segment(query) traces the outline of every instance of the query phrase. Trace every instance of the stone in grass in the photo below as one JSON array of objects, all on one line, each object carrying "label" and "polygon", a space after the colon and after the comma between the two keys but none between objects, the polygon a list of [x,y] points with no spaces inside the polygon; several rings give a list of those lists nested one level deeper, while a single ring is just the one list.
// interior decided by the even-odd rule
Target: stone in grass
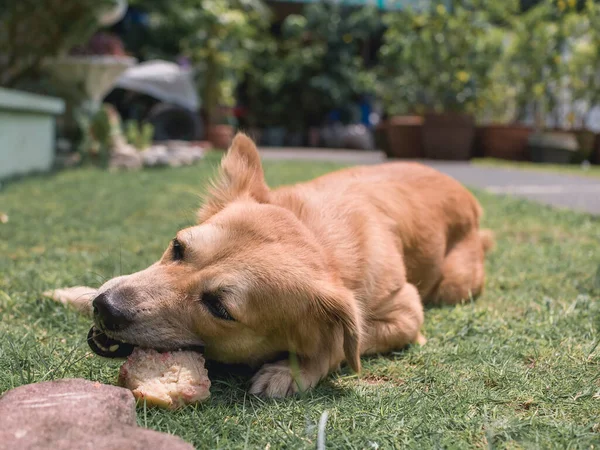
[{"label": "stone in grass", "polygon": [[203,148],[191,143],[184,141],[168,141],[164,144],[155,145],[141,152],[143,160],[145,166],[149,167],[158,166],[165,166],[178,167],[192,164],[203,158],[204,154]]},{"label": "stone in grass", "polygon": [[109,167],[111,169],[124,169],[133,170],[141,168],[143,165],[143,158],[139,151],[134,147],[123,142],[120,142],[114,146],[110,156]]},{"label": "stone in grass", "polygon": [[167,166],[170,162],[170,158],[169,153],[166,146],[162,145],[155,145],[141,152],[143,160],[144,166],[150,167],[159,166]]},{"label": "stone in grass", "polygon": [[136,423],[135,400],[130,390],[81,379],[66,379],[26,385],[5,392],[0,399],[0,450],[40,450],[44,449],[61,450],[146,450],[150,449],[163,450],[193,450],[192,446],[178,437],[138,427]]},{"label": "stone in grass", "polygon": [[80,312],[91,317],[92,315],[92,301],[98,289],[85,286],[78,286],[75,287],[51,290],[43,292],[43,296],[64,304],[72,306]]}]

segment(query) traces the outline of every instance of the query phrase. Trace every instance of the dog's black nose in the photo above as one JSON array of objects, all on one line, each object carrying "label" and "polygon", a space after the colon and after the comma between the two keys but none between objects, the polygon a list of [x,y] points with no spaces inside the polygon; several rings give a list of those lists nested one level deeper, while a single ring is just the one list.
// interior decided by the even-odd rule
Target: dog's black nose
[{"label": "dog's black nose", "polygon": [[104,330],[115,331],[121,330],[131,323],[131,320],[129,315],[125,313],[123,309],[119,308],[107,293],[102,293],[95,298],[92,303],[93,307],[94,316]]}]

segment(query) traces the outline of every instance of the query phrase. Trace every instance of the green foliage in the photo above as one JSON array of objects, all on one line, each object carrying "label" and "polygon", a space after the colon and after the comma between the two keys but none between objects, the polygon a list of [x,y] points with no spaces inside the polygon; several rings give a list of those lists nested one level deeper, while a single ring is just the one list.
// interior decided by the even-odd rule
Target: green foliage
[{"label": "green foliage", "polygon": [[253,62],[246,75],[246,104],[248,108],[248,121],[250,126],[259,127],[281,126],[286,122],[289,111],[294,109],[291,105],[293,93],[285,88],[286,84],[287,72],[285,63],[286,59],[279,44],[273,37],[265,38],[264,51],[260,52],[253,58]]},{"label": "green foliage", "polygon": [[516,16],[512,23],[513,36],[507,50],[506,64],[508,64],[507,82],[515,87],[517,91],[517,107],[520,117],[524,116],[527,106],[534,102],[537,123],[543,122],[547,112],[555,106],[557,98],[553,95],[560,84],[560,77],[561,49],[564,41],[559,24],[552,20],[555,8],[552,0],[548,0],[532,8],[520,16]]},{"label": "green foliage", "polygon": [[79,152],[81,156],[81,161],[85,163],[97,163],[103,167],[107,167],[109,162],[111,146],[111,126],[107,109],[103,107],[92,115],[80,112],[77,116],[78,123],[82,132],[82,138],[79,147]]},{"label": "green foliage", "polygon": [[251,63],[251,55],[255,53],[260,42],[260,35],[267,29],[269,16],[268,10],[260,0],[203,0],[198,17],[196,32],[188,36],[183,42],[186,52],[200,71],[200,89],[209,120],[215,116],[218,105],[233,106],[235,101],[235,90],[243,73]]},{"label": "green foliage", "polygon": [[350,9],[337,4],[317,3],[306,6],[303,15],[289,15],[282,24],[282,36],[279,40],[271,39],[265,40],[262,50],[254,56],[252,66],[248,72],[248,102],[253,124],[264,126],[284,125],[299,130],[308,125],[318,125],[323,121],[326,114],[335,108],[346,108],[359,95],[373,91],[374,80],[371,74],[367,72],[360,54],[362,45],[381,25],[376,11],[370,8]]},{"label": "green foliage", "polygon": [[[581,85],[591,81],[591,76],[599,64],[583,54],[590,50],[581,45],[581,39],[588,39],[591,31],[590,26],[596,6],[591,1],[585,11],[581,11],[584,4],[575,0],[543,0],[523,14],[514,16],[511,20],[511,32],[503,61],[505,74],[504,86],[508,86],[515,96],[516,119],[523,119],[531,106],[535,115],[536,125],[540,127],[545,126],[548,115],[554,115],[553,121],[555,126],[563,125],[562,120],[565,112],[559,108],[564,99],[560,99],[565,89],[574,90],[576,100],[582,97]],[[584,68],[586,57],[590,65]]]},{"label": "green foliage", "polygon": [[283,89],[291,96],[289,112],[296,114],[288,119],[292,122],[305,125],[305,117],[311,118],[309,125],[320,124],[328,112],[335,108],[345,108],[359,95],[372,92],[375,84],[374,77],[366,69],[361,56],[362,45],[381,28],[380,17],[374,8],[366,7],[354,9],[327,2],[306,5],[302,16],[292,15],[287,17],[282,26],[283,57],[280,61],[285,75]]},{"label": "green foliage", "polygon": [[76,45],[86,41],[99,28],[98,19],[101,12],[115,4],[114,0],[7,0],[0,2],[0,64],[0,86],[14,87],[39,75],[44,59],[60,55]]},{"label": "green foliage", "polygon": [[76,119],[81,130],[82,138],[79,144],[79,151],[82,163],[90,163],[103,167],[107,167],[110,160],[110,156],[116,141],[122,138],[121,125],[120,118],[117,111],[110,104],[104,104],[98,111],[92,112],[81,110],[77,112]]},{"label": "green foliage", "polygon": [[381,51],[383,97],[389,109],[399,109],[405,112],[421,112],[425,110],[473,112],[481,91],[489,84],[491,68],[501,54],[501,43],[493,29],[489,16],[484,10],[456,1],[450,11],[442,3],[434,4],[429,8],[421,11],[410,9],[386,15],[385,21],[388,27]]},{"label": "green foliage", "polygon": [[569,125],[583,128],[587,117],[592,107],[600,105],[600,6],[591,0],[587,0],[581,13],[573,17],[568,30],[571,40],[570,50],[571,54],[566,64],[566,69],[569,85],[572,90],[574,103],[578,102],[579,109],[573,104],[569,116]]},{"label": "green foliage", "polygon": [[164,40],[144,48],[145,56],[159,56],[171,59],[178,55],[188,57],[194,66],[198,76],[198,85],[205,110],[210,121],[216,120],[218,106],[234,106],[234,92],[244,71],[248,69],[251,62],[251,55],[255,54],[261,44],[261,36],[269,25],[270,12],[261,0],[184,0],[175,2],[170,0],[149,0],[139,3],[150,15],[149,34]]},{"label": "green foliage", "polygon": [[125,136],[128,143],[136,148],[136,149],[141,150],[147,149],[151,145],[154,134],[154,128],[152,124],[148,123],[139,124],[138,122],[132,120],[127,122],[125,125]]},{"label": "green foliage", "polygon": [[[600,22],[597,2],[570,0],[544,0],[522,12],[518,1],[496,2],[489,0],[454,0],[450,2],[437,2],[423,10],[409,10],[385,17],[388,28],[381,51],[380,94],[392,114],[422,112],[429,109],[476,112],[478,120],[500,122],[520,121],[533,111],[538,126],[544,126],[549,115],[554,115],[554,125],[561,125],[565,115],[581,124],[589,109],[600,102],[598,68],[600,64]],[[564,93],[567,88],[574,92],[574,101],[570,106],[571,114],[561,108],[565,103]],[[574,102],[584,100],[588,107],[583,113],[576,108]]]},{"label": "green foliage", "polygon": [[514,122],[518,115],[517,104],[518,89],[512,82],[511,75],[511,68],[507,60],[506,52],[504,53],[492,67],[489,74],[489,84],[481,91],[477,102],[476,115],[477,120],[481,123],[491,123],[502,124]]}]

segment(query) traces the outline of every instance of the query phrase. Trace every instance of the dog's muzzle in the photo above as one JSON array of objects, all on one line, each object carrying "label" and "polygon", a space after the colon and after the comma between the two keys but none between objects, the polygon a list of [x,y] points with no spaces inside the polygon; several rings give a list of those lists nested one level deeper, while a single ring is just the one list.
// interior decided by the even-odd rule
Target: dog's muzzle
[{"label": "dog's muzzle", "polygon": [[90,348],[93,352],[100,356],[110,358],[124,358],[132,354],[134,349],[134,345],[116,340],[109,337],[95,326],[92,326],[88,332],[87,341]]}]

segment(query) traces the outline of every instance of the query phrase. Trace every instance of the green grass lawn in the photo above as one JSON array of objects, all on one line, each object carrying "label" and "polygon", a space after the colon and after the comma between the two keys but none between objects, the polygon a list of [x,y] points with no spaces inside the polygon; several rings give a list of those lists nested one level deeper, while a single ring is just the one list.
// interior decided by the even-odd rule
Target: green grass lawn
[{"label": "green grass lawn", "polygon": [[566,165],[554,164],[545,164],[529,162],[519,162],[490,158],[480,158],[472,160],[472,162],[477,165],[498,167],[503,168],[529,170],[545,172],[551,172],[569,175],[576,175],[580,176],[600,178],[600,165],[593,165],[583,166],[579,164],[570,164]]},{"label": "green grass lawn", "polygon": [[[360,378],[346,371],[331,377],[309,394],[278,401],[247,396],[248,378],[238,375],[213,377],[212,398],[207,403],[175,412],[139,409],[139,424],[178,435],[200,448],[267,448],[276,449],[315,448],[318,422],[324,410],[329,413],[326,429],[327,448],[385,449],[390,448],[599,448],[600,438],[600,221],[588,215],[556,211],[529,202],[477,193],[486,211],[484,225],[497,231],[498,249],[489,257],[487,292],[477,302],[457,307],[430,309],[426,312],[425,332],[428,345],[364,361],[364,370]],[[200,190],[217,162],[213,156],[199,166],[132,173],[109,173],[91,169],[72,170],[45,177],[33,177],[7,184],[0,193],[0,211],[9,215],[9,222],[0,226],[0,392],[23,384],[66,377],[81,377],[114,384],[120,362],[104,360],[91,354],[84,340],[91,321],[40,296],[45,289],[83,284],[98,286],[109,277],[142,269],[157,259],[179,228],[192,224]],[[326,164],[266,162],[267,180],[273,185],[307,179],[337,167]]]}]

